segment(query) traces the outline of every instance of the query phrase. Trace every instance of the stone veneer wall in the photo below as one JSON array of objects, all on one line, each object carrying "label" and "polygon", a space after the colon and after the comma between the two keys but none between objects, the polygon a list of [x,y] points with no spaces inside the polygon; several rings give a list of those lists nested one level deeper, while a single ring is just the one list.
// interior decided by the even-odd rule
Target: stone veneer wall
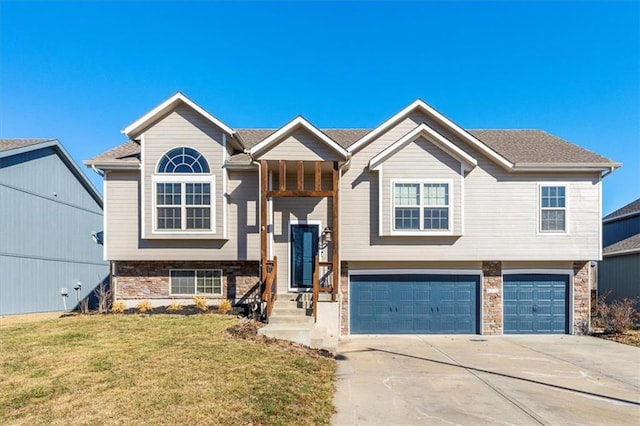
[{"label": "stone veneer wall", "polygon": [[573,301],[574,305],[573,314],[573,332],[576,334],[584,334],[588,332],[590,324],[590,261],[575,261],[573,264],[574,277],[573,284]]},{"label": "stone veneer wall", "polygon": [[259,282],[259,261],[228,261],[224,262],[188,261],[116,261],[115,266],[115,300],[148,299],[170,299],[175,297],[170,294],[169,275],[171,269],[221,269],[223,276],[222,288],[223,292],[222,296],[207,296],[212,299],[230,299],[238,304],[243,302],[242,298],[248,294]]},{"label": "stone veneer wall", "polygon": [[483,328],[481,333],[485,335],[491,335],[502,334],[503,329],[502,282],[502,265],[500,261],[483,261],[482,267],[483,272],[481,292],[482,290],[482,308]]},{"label": "stone veneer wall", "polygon": [[340,286],[339,291],[341,296],[340,325],[341,323],[340,335],[349,335],[349,320],[348,316],[349,310],[349,293],[348,270],[348,262],[341,262],[340,279]]}]

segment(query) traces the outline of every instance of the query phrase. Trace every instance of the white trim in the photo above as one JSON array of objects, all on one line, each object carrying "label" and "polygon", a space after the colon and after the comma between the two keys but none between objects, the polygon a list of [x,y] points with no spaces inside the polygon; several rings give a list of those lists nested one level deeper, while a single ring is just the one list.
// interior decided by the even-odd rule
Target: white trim
[{"label": "white trim", "polygon": [[179,103],[183,103],[193,109],[205,118],[228,134],[233,135],[235,131],[231,128],[202,108],[179,91],[177,93],[167,99],[137,120],[123,129],[122,133],[133,139],[138,131],[161,115],[175,108]]},{"label": "white trim", "polygon": [[[567,283],[568,287],[567,291],[568,305],[568,322],[567,326],[568,330],[568,334],[572,335],[575,334],[575,328],[573,323],[574,319],[574,283],[575,275],[573,269],[561,269],[503,269],[502,271],[501,282],[504,287],[504,276],[507,275],[528,274],[547,275],[564,275],[569,277]],[[501,312],[503,328],[503,335],[504,333],[504,300],[502,302],[502,312]],[[502,294],[504,299],[504,289],[503,289]]]},{"label": "white trim", "polygon": [[465,217],[464,216],[465,209],[464,208],[465,203],[464,184],[465,181],[464,176],[464,167],[461,163],[460,172],[461,177],[460,180],[460,235],[464,235],[465,222],[464,221]]},{"label": "white trim", "polygon": [[[187,175],[179,174],[165,174],[157,175],[153,174],[151,178],[152,184],[151,216],[152,222],[151,224],[152,234],[177,235],[183,235],[216,234],[216,205],[217,201],[215,179],[216,176],[212,174],[191,174]],[[186,183],[210,183],[211,187],[210,204],[211,212],[210,216],[211,228],[207,230],[203,229],[196,229],[190,230],[186,229],[178,230],[161,230],[157,229],[157,223],[156,192],[157,188],[156,183],[177,183],[181,184],[183,197],[185,193],[184,189]],[[186,208],[185,200],[181,205],[184,220],[184,212]],[[182,220],[183,226],[186,226],[186,221]]]},{"label": "white trim", "polygon": [[[598,260],[603,260],[603,221],[599,219],[598,236]],[[599,177],[598,182],[598,208],[599,206],[598,215],[599,218],[603,217],[602,212],[602,177]]]},{"label": "white trim", "polygon": [[[378,214],[379,225],[378,236],[384,236],[384,221],[383,208],[384,204],[383,199],[383,169],[382,164],[378,170],[378,179],[379,177],[378,188],[379,188],[378,195],[379,199]],[[392,213],[393,203],[391,203],[390,216],[392,218]]]},{"label": "white trim", "polygon": [[[165,150],[162,155],[159,156],[155,163],[154,168],[152,173],[154,174],[158,173],[159,174],[168,174],[163,172],[158,172],[158,168],[160,163],[167,154],[173,150],[187,148],[196,151],[205,162],[210,171],[208,172],[213,174],[213,169],[210,163],[205,155],[201,151],[201,150],[189,145],[177,145]],[[184,173],[169,173],[175,175],[184,175]]]},{"label": "white trim", "polygon": [[[453,221],[454,215],[454,186],[453,179],[434,179],[422,178],[418,179],[406,178],[399,178],[395,179],[390,179],[389,204],[390,204],[389,231],[389,235],[396,236],[449,236],[454,235],[454,225]],[[403,183],[416,184],[420,185],[420,205],[416,207],[420,208],[420,229],[416,230],[395,230],[395,194],[394,187],[396,183]],[[428,207],[423,204],[423,194],[422,190],[425,184],[448,184],[449,201],[448,206],[448,218],[449,228],[445,230],[441,229],[424,229],[424,208]]]},{"label": "white trim", "polygon": [[[228,181],[227,170],[225,167],[221,167],[222,173],[222,197],[221,201],[223,229],[223,239],[228,239],[228,226],[227,221],[228,199]],[[222,163],[220,163],[224,165],[226,161],[227,155],[227,142],[226,133],[222,133]]]},{"label": "white trim", "polygon": [[477,166],[477,160],[465,152],[448,140],[434,130],[425,123],[422,123],[397,141],[383,150],[369,160],[369,168],[375,170],[392,155],[409,143],[414,141],[420,137],[425,137],[425,139],[433,144],[441,150],[448,154],[467,166],[467,170],[471,170]]},{"label": "white trim", "polygon": [[[536,231],[537,235],[569,235],[570,221],[570,182],[537,182],[537,203],[536,208],[537,222],[537,227]],[[565,205],[564,209],[565,215],[565,227],[564,231],[542,231],[542,208],[541,203],[542,199],[541,192],[542,187],[565,187]]]},{"label": "white trim", "polygon": [[[222,268],[171,268],[169,271],[169,295],[179,297],[210,296],[224,296],[224,272]],[[220,293],[197,293],[197,271],[220,271]],[[172,277],[171,275],[172,271],[185,271],[194,272],[194,294],[184,293],[178,293],[174,294],[172,291]]]},{"label": "white trim", "polygon": [[417,99],[409,105],[364,136],[347,148],[348,152],[353,153],[358,150],[362,146],[372,141],[409,114],[416,109],[421,109],[431,116],[445,125],[455,134],[465,140],[498,163],[503,167],[510,170],[514,165],[505,158],[497,153],[482,142],[448,119],[420,99]]},{"label": "white trim", "polygon": [[103,179],[103,227],[103,260],[108,261],[107,255],[108,251],[107,247],[108,241],[107,225],[108,221],[107,214],[108,199],[107,194],[108,193],[107,188],[108,187],[107,180],[107,173],[105,172]]},{"label": "white trim", "polygon": [[348,276],[355,275],[404,275],[408,274],[413,275],[413,274],[424,275],[471,275],[478,276],[482,275],[482,270],[473,268],[474,269],[430,269],[418,268],[414,269],[408,268],[403,268],[399,269],[356,269],[348,271]]},{"label": "white trim", "polygon": [[[141,234],[141,238],[144,239],[147,237],[146,226],[147,222],[146,209],[146,195],[145,191],[146,187],[145,183],[147,179],[146,173],[145,152],[146,149],[145,144],[145,134],[143,133],[140,139],[140,157],[141,155],[140,168],[141,175],[140,188],[141,192],[140,196],[141,202],[141,222],[139,225],[141,228],[140,232]],[[153,226],[153,219],[150,225],[150,230]]]},{"label": "white trim", "polygon": [[[318,238],[321,238],[322,221],[318,220],[306,220],[290,219],[288,225],[287,248],[287,256],[288,262],[287,273],[287,288],[289,292],[307,292],[312,291],[312,288],[306,289],[296,287],[292,287],[292,276],[291,272],[292,268],[291,257],[291,244],[292,226],[297,225],[318,225]],[[318,248],[318,254],[320,257],[320,251]],[[319,241],[316,243],[319,245]]]},{"label": "white trim", "polygon": [[348,158],[348,151],[338,144],[317,128],[303,117],[299,116],[286,124],[249,150],[250,155],[254,157],[259,153],[268,148],[296,127],[301,127],[312,133],[312,134],[345,158]]}]

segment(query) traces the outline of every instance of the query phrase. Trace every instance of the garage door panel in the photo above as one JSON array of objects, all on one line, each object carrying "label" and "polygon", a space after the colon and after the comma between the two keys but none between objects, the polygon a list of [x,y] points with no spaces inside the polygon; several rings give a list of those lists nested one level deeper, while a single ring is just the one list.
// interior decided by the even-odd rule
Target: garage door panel
[{"label": "garage door panel", "polygon": [[569,282],[568,275],[550,274],[514,274],[503,276],[503,325],[505,334],[532,333],[566,333],[568,329],[568,288]]},{"label": "garage door panel", "polygon": [[[355,275],[351,275],[351,313],[350,317],[351,333],[362,333],[381,334],[390,333],[477,333],[478,297],[479,277],[471,275],[458,276],[428,275]],[[361,305],[374,303],[361,295],[363,290],[369,291],[372,286],[376,303],[383,303],[379,297],[386,297],[384,304],[388,310],[382,311],[375,309],[373,316],[386,314],[390,320],[381,323],[370,316],[359,315]]]}]

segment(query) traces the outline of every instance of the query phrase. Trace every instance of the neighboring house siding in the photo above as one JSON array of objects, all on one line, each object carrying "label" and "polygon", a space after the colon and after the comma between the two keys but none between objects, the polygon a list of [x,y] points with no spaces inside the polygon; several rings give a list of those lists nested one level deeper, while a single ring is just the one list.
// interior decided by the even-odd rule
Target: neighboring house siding
[{"label": "neighboring house siding", "polygon": [[603,247],[605,247],[622,240],[637,234],[640,233],[640,213],[636,216],[623,218],[609,222],[603,224]]},{"label": "neighboring house siding", "polygon": [[640,253],[634,253],[632,254],[606,257],[602,262],[599,262],[598,273],[598,291],[600,296],[608,295],[606,299],[610,301],[621,298],[637,298],[636,308],[640,311]]},{"label": "neighboring house siding", "polygon": [[[107,218],[106,235],[106,259],[112,260],[259,260],[258,200],[258,179],[256,171],[239,172],[231,171],[228,183],[228,206],[227,223],[228,240],[218,240],[218,236],[197,240],[154,240],[140,238],[138,208],[140,171],[109,171],[105,177],[107,198],[106,209]],[[222,235],[222,227],[220,227],[220,238]]]},{"label": "neighboring house siding", "polygon": [[213,235],[207,234],[176,235],[166,234],[159,235],[152,232],[152,213],[153,205],[152,201],[153,187],[151,177],[154,173],[159,160],[165,153],[173,148],[186,146],[196,149],[207,159],[211,172],[215,177],[215,233],[212,238],[223,239],[222,191],[223,177],[222,165],[227,152],[222,148],[223,140],[222,131],[191,109],[182,105],[149,127],[143,134],[142,139],[144,183],[144,227],[143,238],[148,239],[177,239],[181,240],[198,239],[211,239]]},{"label": "neighboring house siding", "polygon": [[[598,174],[533,174],[509,173],[469,146],[464,149],[478,160],[478,166],[465,177],[463,203],[454,206],[454,211],[462,208],[463,237],[378,237],[378,175],[366,168],[370,159],[421,123],[430,121],[426,115],[413,114],[354,154],[349,171],[342,177],[341,256],[343,260],[420,260],[429,259],[452,260],[485,260],[489,257],[502,260],[545,260],[598,259],[600,242],[600,179]],[[568,233],[561,235],[538,235],[538,186],[539,182],[568,183]],[[420,170],[421,164],[411,161],[405,168]],[[385,180],[394,177],[383,169]],[[409,246],[420,245],[420,250],[408,250]]]},{"label": "neighboring house siding", "polygon": [[293,159],[303,161],[327,161],[342,160],[342,157],[323,142],[318,140],[315,136],[304,130],[297,130],[259,157],[260,159],[269,160],[280,160]]},{"label": "neighboring house siding", "polygon": [[0,257],[0,315],[64,310],[61,288],[68,288],[67,308],[72,309],[76,304],[76,294],[73,288],[79,281],[83,288],[77,293],[80,299],[88,295],[108,276],[108,264],[102,260],[102,247],[93,241],[91,234],[103,230],[103,215],[101,206],[88,192],[53,148],[49,147],[0,159]]}]

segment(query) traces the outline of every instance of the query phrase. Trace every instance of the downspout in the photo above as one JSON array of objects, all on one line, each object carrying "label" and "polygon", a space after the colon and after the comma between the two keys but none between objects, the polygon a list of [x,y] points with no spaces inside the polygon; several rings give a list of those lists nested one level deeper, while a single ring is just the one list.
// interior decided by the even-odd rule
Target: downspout
[{"label": "downspout", "polygon": [[[338,286],[338,328],[337,332],[339,339],[342,335],[342,316],[343,302],[344,304],[341,288],[341,266],[340,268],[341,258],[339,264],[333,266],[338,268],[338,283],[334,284]],[[340,167],[339,186],[340,188],[341,184],[342,178],[343,173],[346,173],[350,168],[352,156],[351,152],[347,152],[347,159],[344,164]],[[342,191],[339,191],[339,205],[340,211],[342,208]],[[339,235],[342,236],[342,230],[340,222],[337,226],[338,226],[340,230]],[[342,220],[342,214],[339,214],[339,222],[343,221]],[[339,241],[340,246],[342,245],[343,238],[340,238]],[[339,252],[341,255],[342,251],[339,246]]]},{"label": "downspout", "polygon": [[613,166],[610,166],[607,171],[603,172],[605,173],[601,175],[601,178],[603,178],[607,176],[617,169]]}]

